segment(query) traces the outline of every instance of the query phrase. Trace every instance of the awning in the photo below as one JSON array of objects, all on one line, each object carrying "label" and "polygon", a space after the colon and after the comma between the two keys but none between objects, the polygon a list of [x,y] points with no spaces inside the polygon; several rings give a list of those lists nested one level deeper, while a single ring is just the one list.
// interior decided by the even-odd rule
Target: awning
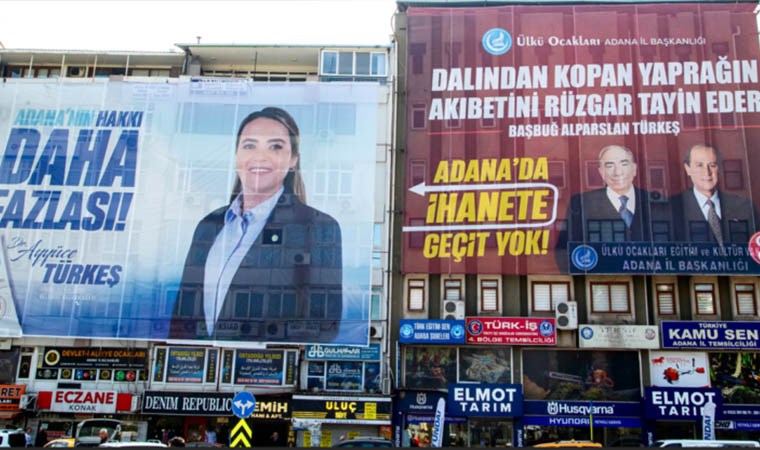
[{"label": "awning", "polygon": [[0,411],[0,419],[12,419],[22,413],[22,411],[20,410],[10,410],[8,411]]}]

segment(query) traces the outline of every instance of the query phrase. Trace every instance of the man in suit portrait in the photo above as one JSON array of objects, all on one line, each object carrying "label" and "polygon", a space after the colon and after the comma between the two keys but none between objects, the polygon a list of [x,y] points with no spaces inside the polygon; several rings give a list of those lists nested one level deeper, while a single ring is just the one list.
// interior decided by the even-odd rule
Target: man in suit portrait
[{"label": "man in suit portrait", "polygon": [[632,150],[619,145],[609,145],[602,148],[599,153],[599,173],[606,186],[601,188],[575,195],[571,198],[567,217],[569,242],[606,242],[651,241],[649,218],[649,193],[645,190],[634,187],[633,182],[637,174],[637,165]]},{"label": "man in suit portrait", "polygon": [[671,199],[674,217],[682,219],[676,221],[676,237],[691,242],[712,242],[721,245],[728,243],[747,244],[756,227],[755,223],[757,215],[750,200],[727,192],[721,192],[718,188],[721,174],[722,160],[720,152],[716,147],[706,144],[696,144],[686,152],[684,160],[684,169],[693,187],[677,195]]}]

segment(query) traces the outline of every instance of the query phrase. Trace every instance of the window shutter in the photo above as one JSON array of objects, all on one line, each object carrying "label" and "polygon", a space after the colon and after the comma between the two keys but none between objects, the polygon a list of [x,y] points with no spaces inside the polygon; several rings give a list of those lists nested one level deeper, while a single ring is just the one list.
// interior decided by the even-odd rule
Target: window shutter
[{"label": "window shutter", "polygon": [[484,280],[481,282],[482,302],[482,310],[489,312],[498,311],[498,282],[493,280]]},{"label": "window shutter", "polygon": [[609,305],[610,305],[609,292],[608,285],[602,284],[592,284],[591,288],[592,300],[592,312],[610,312]]},{"label": "window shutter", "polygon": [[671,315],[675,314],[674,284],[657,284],[658,313],[661,315]]},{"label": "window shutter", "polygon": [[533,283],[533,305],[534,311],[551,311],[551,285],[546,283]]},{"label": "window shutter", "polygon": [[611,312],[629,312],[628,284],[614,284],[610,286],[611,296]]},{"label": "window shutter", "polygon": [[556,283],[551,285],[551,310],[554,311],[558,302],[566,302],[570,300],[569,291],[569,284],[565,283]]},{"label": "window shutter", "polygon": [[735,287],[737,306],[737,313],[740,315],[756,315],[754,289],[754,285],[750,284],[736,284]]},{"label": "window shutter", "polygon": [[419,311],[424,310],[424,296],[425,280],[409,280],[409,311]]}]

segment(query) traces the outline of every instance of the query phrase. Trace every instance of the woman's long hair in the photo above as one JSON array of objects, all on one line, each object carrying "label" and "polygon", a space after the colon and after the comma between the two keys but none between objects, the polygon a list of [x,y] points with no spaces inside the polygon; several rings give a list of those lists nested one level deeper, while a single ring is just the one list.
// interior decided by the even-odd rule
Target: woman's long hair
[{"label": "woman's long hair", "polygon": [[[253,112],[243,119],[238,130],[235,146],[236,153],[240,138],[244,128],[250,123],[257,119],[264,118],[273,120],[284,126],[289,133],[292,155],[298,157],[295,167],[290,170],[283,181],[284,189],[284,193],[294,194],[302,203],[306,204],[306,195],[304,183],[300,170],[300,131],[295,121],[290,114],[281,108],[273,107],[267,107],[259,111]],[[230,202],[234,201],[242,191],[242,183],[236,171],[236,180],[231,195]]]}]

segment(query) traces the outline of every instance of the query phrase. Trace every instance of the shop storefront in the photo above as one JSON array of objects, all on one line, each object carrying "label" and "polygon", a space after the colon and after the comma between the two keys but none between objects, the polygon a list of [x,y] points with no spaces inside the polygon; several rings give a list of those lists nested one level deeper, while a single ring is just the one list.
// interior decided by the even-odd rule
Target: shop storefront
[{"label": "shop storefront", "polygon": [[21,405],[21,399],[25,392],[26,385],[10,384],[0,384],[0,425],[1,425],[13,428],[18,423],[16,420],[23,412]]},{"label": "shop storefront", "polygon": [[[720,393],[715,424],[715,438],[720,439],[743,439],[760,440],[760,380],[757,376],[760,370],[760,322],[722,321],[662,321],[662,347],[673,351],[650,352],[649,359],[652,386],[663,388],[711,388]],[[703,432],[699,425],[690,424],[688,420],[673,421],[672,417],[648,422],[648,429],[657,440],[672,437],[686,437],[699,438]]]},{"label": "shop storefront", "polygon": [[292,401],[292,421],[296,434],[295,446],[300,447],[320,446],[328,447],[355,436],[383,436],[391,439],[391,398],[382,397],[322,396],[294,395]]},{"label": "shop storefront", "polygon": [[516,441],[517,446],[533,445],[540,442],[567,439],[592,440],[610,445],[626,443],[622,446],[631,446],[641,439],[638,430],[641,426],[639,402],[571,401],[524,401],[524,417],[517,424],[523,428],[522,434],[518,431],[517,436],[524,435],[525,442]]},{"label": "shop storefront", "polygon": [[114,418],[122,421],[122,439],[131,441],[148,439],[148,421],[136,414],[139,410],[138,397],[130,393],[121,393],[114,391],[72,389],[59,389],[54,391],[40,391],[37,395],[37,404],[38,416],[34,420],[30,420],[27,424],[35,430],[45,428],[49,440],[60,437],[74,437],[76,424],[84,419],[95,418]]},{"label": "shop storefront", "polygon": [[484,384],[458,383],[449,385],[447,400],[447,416],[466,418],[466,422],[450,424],[448,432],[451,445],[473,447],[495,447],[514,446],[517,439],[514,435],[515,428],[512,419],[523,416],[523,404],[522,385],[516,384]]},{"label": "shop storefront", "polygon": [[[521,424],[524,432],[525,446],[566,439],[590,439],[593,431],[593,440],[608,445],[637,442],[641,439],[640,428],[641,385],[639,351],[589,350],[548,350],[524,349],[522,353],[523,389],[525,400],[525,416]],[[593,428],[589,413],[593,414]]]},{"label": "shop storefront", "polygon": [[219,393],[215,392],[203,393],[160,391],[146,391],[143,396],[142,409],[143,414],[151,425],[148,431],[151,438],[166,441],[176,435],[184,436],[189,442],[206,442],[207,434],[212,431],[217,443],[228,443],[228,425],[232,409],[231,404],[234,393]]},{"label": "shop storefront", "polygon": [[[432,439],[432,431],[434,423],[436,406],[439,400],[447,398],[447,393],[436,391],[408,390],[400,390],[394,399],[393,434],[394,444],[398,447],[410,447],[412,436],[417,435],[421,442]],[[448,414],[445,418],[443,434],[443,446],[462,446],[466,440],[466,429],[467,419],[463,417],[454,417]]]}]

